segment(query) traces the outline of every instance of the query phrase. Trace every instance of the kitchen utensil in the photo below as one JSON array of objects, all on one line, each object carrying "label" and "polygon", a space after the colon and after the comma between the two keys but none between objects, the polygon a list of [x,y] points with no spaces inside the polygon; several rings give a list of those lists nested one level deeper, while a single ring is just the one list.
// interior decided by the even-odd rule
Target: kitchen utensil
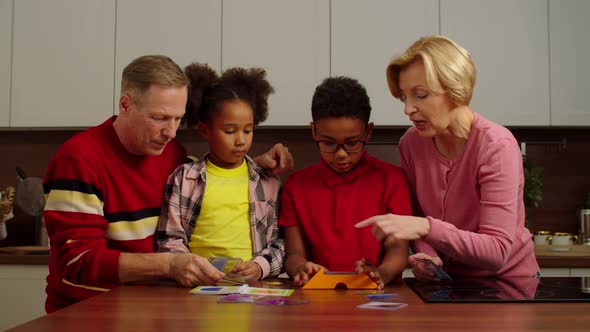
[{"label": "kitchen utensil", "polygon": [[15,187],[7,187],[6,189],[0,192],[0,240],[7,238],[7,230],[5,222],[13,217],[12,211],[13,209],[13,204],[15,193]]},{"label": "kitchen utensil", "polygon": [[580,227],[580,242],[581,244],[590,245],[590,209],[583,209],[579,211]]},{"label": "kitchen utensil", "polygon": [[590,277],[582,277],[581,280],[582,284],[581,287],[581,291],[586,294],[590,294]]},{"label": "kitchen utensil", "polygon": [[543,231],[538,231],[534,236],[534,244],[537,245],[547,245],[551,244],[552,239],[551,232],[542,230]]},{"label": "kitchen utensil", "polygon": [[15,193],[15,188],[13,187],[8,187],[1,191],[0,192],[0,218],[10,213],[12,209]]},{"label": "kitchen utensil", "polygon": [[35,229],[36,227],[36,235],[35,244],[47,245],[47,237],[42,216],[46,201],[45,199],[42,181],[40,178],[32,177],[27,177],[25,173],[21,168],[17,166],[16,170],[19,180],[17,184],[16,189],[14,204],[25,214],[36,218]]},{"label": "kitchen utensil", "polygon": [[562,246],[572,245],[576,240],[577,242],[577,236],[570,234],[572,233],[562,232],[557,232],[552,236],[551,245]]},{"label": "kitchen utensil", "polygon": [[17,166],[16,169],[19,177],[19,181],[16,188],[15,203],[26,215],[38,217],[42,215],[45,204],[45,196],[44,196],[42,180],[40,178],[32,177],[27,177],[23,170]]}]

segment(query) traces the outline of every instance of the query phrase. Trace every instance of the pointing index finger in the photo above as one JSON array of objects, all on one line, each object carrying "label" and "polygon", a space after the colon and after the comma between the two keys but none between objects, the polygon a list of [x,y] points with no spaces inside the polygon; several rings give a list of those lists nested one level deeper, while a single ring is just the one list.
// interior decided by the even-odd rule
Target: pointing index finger
[{"label": "pointing index finger", "polygon": [[371,225],[375,223],[375,221],[373,218],[369,218],[359,222],[354,225],[355,228],[363,228]]}]

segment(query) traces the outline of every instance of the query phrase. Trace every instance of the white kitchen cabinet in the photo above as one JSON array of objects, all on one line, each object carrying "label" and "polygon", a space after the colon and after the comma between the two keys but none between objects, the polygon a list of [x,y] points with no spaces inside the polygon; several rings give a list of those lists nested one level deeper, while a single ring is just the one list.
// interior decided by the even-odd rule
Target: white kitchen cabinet
[{"label": "white kitchen cabinet", "polygon": [[393,56],[401,53],[411,45],[419,37],[438,34],[439,30],[439,17],[438,0],[421,0],[417,1],[391,0],[383,0],[366,2],[353,0],[338,0],[331,2],[331,76],[349,76],[357,79],[367,90],[373,108],[371,119],[377,125],[398,125],[409,126],[410,122],[403,111],[403,104],[392,97],[389,91],[386,78],[386,67]]},{"label": "white kitchen cabinet", "polygon": [[570,268],[570,276],[573,277],[590,277],[590,268]]},{"label": "white kitchen cabinet", "polygon": [[[499,0],[495,1],[481,0],[440,0],[440,14],[441,34],[448,36],[467,49],[473,58],[477,71],[477,80],[471,105],[473,110],[499,124],[515,126],[550,126],[549,76],[548,15],[547,1],[531,0]],[[570,2],[559,1],[560,6],[568,7]],[[583,17],[586,13],[579,13],[579,18]],[[584,77],[586,83],[590,82],[588,77]],[[585,32],[579,30],[581,38]]]},{"label": "white kitchen cabinet", "polygon": [[541,277],[569,277],[570,275],[570,269],[568,268],[542,268],[540,269],[541,275]]},{"label": "white kitchen cabinet", "polygon": [[590,13],[590,1],[584,0],[574,0],[566,1],[549,0],[549,26],[551,82],[551,126],[590,126],[590,108],[588,104],[588,88],[590,84],[590,66],[588,62],[590,55],[590,39],[588,35],[590,24],[588,17]]},{"label": "white kitchen cabinet", "polygon": [[262,125],[308,125],[311,120],[311,100],[316,86],[325,78],[329,76],[329,57],[330,37],[329,0],[280,1],[272,0],[254,0],[250,1],[232,0],[224,0],[223,5],[222,54],[222,69],[238,66],[243,67],[263,67],[267,72],[267,78],[276,91],[269,99],[269,117]]},{"label": "white kitchen cabinet", "polygon": [[90,0],[58,0],[52,1],[31,0],[27,1],[14,1],[14,17],[12,69],[11,108],[10,127],[84,127],[99,124],[112,114],[115,34],[115,0],[94,1]]},{"label": "white kitchen cabinet", "polygon": [[221,67],[221,1],[215,0],[204,0],[200,1],[184,0],[165,1],[151,0],[117,0],[117,15],[115,77],[115,98],[114,111],[118,114],[118,101],[120,94],[121,75],[124,67],[137,57],[150,54],[162,54],[170,57],[183,68],[193,62],[207,63],[214,70],[219,71]]},{"label": "white kitchen cabinet", "polygon": [[46,295],[45,291],[46,281],[45,279],[48,273],[48,266],[24,265],[0,265],[0,292],[2,301],[0,301],[0,332],[38,317],[45,315],[45,311],[44,307]]},{"label": "white kitchen cabinet", "polygon": [[10,85],[12,34],[12,0],[0,0],[0,127],[8,127],[10,118]]}]

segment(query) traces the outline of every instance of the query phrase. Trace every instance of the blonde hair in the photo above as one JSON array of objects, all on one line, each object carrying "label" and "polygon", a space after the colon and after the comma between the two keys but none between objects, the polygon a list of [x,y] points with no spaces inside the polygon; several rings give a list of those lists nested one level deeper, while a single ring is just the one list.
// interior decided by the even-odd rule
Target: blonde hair
[{"label": "blonde hair", "polygon": [[167,87],[188,87],[189,82],[183,71],[173,60],[166,56],[160,55],[145,55],[134,60],[125,67],[122,74],[121,89],[121,94],[128,94],[139,99],[153,84],[161,85]]},{"label": "blonde hair", "polygon": [[443,36],[436,35],[418,39],[402,54],[393,58],[387,68],[386,74],[390,92],[395,98],[400,99],[401,95],[399,84],[399,76],[400,72],[415,62],[422,61],[425,69],[426,86],[435,93],[448,93],[451,101],[457,105],[468,105],[471,100],[476,79],[476,71],[471,56],[463,47]]}]

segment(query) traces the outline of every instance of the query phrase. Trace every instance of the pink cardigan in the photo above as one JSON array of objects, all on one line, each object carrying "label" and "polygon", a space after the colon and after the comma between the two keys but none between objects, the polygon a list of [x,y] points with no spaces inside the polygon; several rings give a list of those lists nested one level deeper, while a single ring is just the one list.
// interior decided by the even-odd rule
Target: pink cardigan
[{"label": "pink cardigan", "polygon": [[474,112],[474,122],[468,141],[462,154],[454,160],[445,159],[436,149],[432,138],[420,137],[414,127],[410,128],[401,139],[400,146],[401,163],[409,182],[418,214],[420,209],[430,222],[431,232],[423,239],[414,243],[414,251],[440,257],[443,261],[445,270],[453,276],[471,277],[486,276],[533,276],[539,269],[535,256],[531,233],[524,227],[525,213],[523,198],[524,181],[521,155],[517,142],[509,130],[486,119]]}]

